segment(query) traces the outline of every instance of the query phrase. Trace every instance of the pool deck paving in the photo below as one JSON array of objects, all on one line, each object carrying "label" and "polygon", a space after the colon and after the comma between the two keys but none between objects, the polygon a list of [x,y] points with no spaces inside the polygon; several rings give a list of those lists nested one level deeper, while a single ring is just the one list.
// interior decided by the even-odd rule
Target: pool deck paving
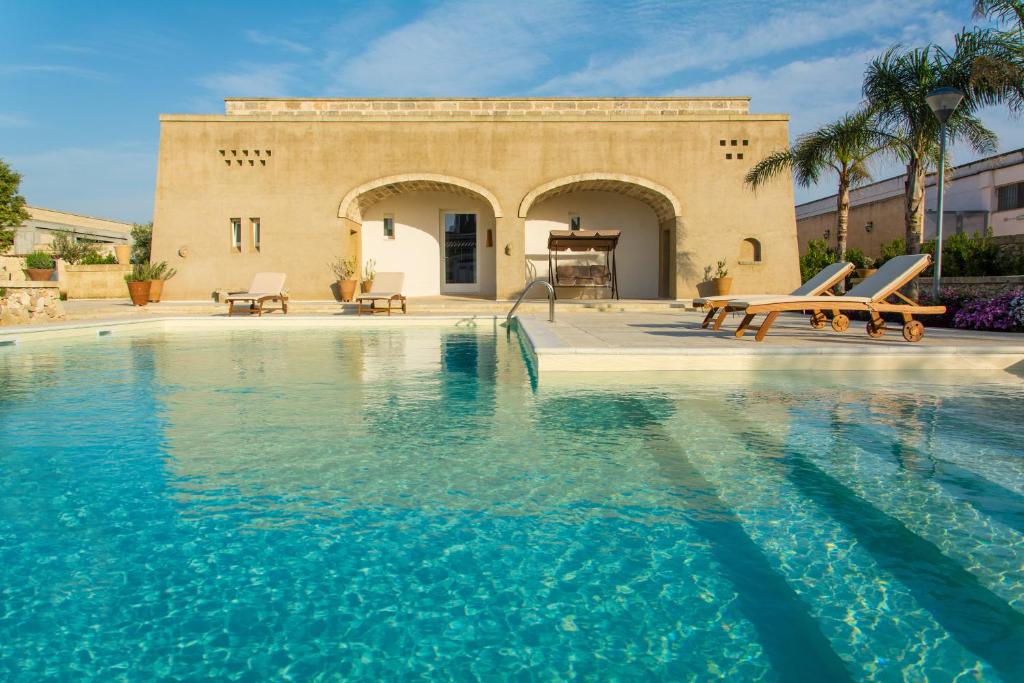
[{"label": "pool deck paving", "polygon": [[526,334],[539,372],[735,370],[796,370],[823,371],[1011,369],[1024,367],[1024,335],[929,328],[922,340],[913,344],[904,340],[899,326],[892,324],[881,339],[868,338],[864,322],[853,321],[845,333],[811,329],[806,316],[794,315],[781,316],[762,342],[755,341],[753,331],[738,340],[733,334],[742,317],[738,314],[730,317],[718,332],[701,328],[702,313],[694,311],[600,313],[574,313],[558,310],[554,324],[533,313],[521,317],[521,326]]},{"label": "pool deck paving", "polygon": [[[881,340],[868,338],[863,322],[853,321],[845,333],[810,328],[806,315],[782,315],[762,342],[755,341],[753,331],[738,340],[733,334],[742,316],[730,315],[719,332],[699,327],[704,314],[687,308],[688,301],[558,301],[554,324],[547,321],[547,300],[527,300],[520,310],[519,323],[524,336],[524,345],[539,373],[566,372],[760,371],[765,370],[846,371],[903,370],[1009,370],[1024,373],[1024,334],[927,328],[924,339],[916,343],[905,342],[898,325],[892,325]],[[91,334],[104,325],[143,330],[142,322],[160,323],[161,329],[230,325],[240,327],[259,325],[275,329],[299,326],[377,327],[391,325],[458,324],[469,320],[503,322],[512,302],[468,298],[438,297],[409,300],[410,314],[355,316],[353,306],[336,302],[291,302],[288,316],[272,310],[261,318],[241,312],[228,319],[225,305],[212,302],[166,302],[138,308],[119,300],[66,302],[68,319],[43,325],[0,328],[0,341]]]}]

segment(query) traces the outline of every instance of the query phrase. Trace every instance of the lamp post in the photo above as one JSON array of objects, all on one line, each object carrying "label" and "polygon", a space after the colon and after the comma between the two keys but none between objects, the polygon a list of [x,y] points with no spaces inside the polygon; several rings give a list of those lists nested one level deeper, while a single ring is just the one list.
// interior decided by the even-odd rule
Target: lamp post
[{"label": "lamp post", "polygon": [[937,302],[939,298],[942,262],[943,236],[943,211],[945,154],[946,146],[946,124],[949,119],[961,102],[964,96],[963,92],[956,88],[950,87],[941,87],[932,91],[925,97],[928,105],[940,123],[940,152],[938,172],[937,216],[935,258],[932,283],[933,300]]}]

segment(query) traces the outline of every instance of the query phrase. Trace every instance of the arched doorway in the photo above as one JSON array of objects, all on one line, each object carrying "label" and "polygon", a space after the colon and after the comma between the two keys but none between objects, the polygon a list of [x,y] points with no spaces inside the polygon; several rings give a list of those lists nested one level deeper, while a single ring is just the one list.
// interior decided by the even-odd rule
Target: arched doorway
[{"label": "arched doorway", "polygon": [[[525,220],[528,277],[547,277],[547,237],[551,230],[591,230],[614,229],[623,231],[616,254],[619,276],[619,287],[622,298],[647,299],[674,296],[675,224],[681,212],[680,203],[667,188],[643,178],[619,174],[595,172],[564,177],[543,184],[526,195],[519,206],[519,216]],[[583,264],[593,257],[583,254],[578,257]],[[586,296],[585,292],[570,292],[565,296]]]},{"label": "arched doorway", "polygon": [[493,297],[496,289],[494,234],[496,218],[502,217],[502,210],[492,192],[470,181],[441,174],[405,174],[376,179],[352,189],[341,202],[338,215],[360,225],[360,246],[362,265],[372,258],[378,272],[404,272],[406,296],[427,296],[443,294],[475,295]]}]

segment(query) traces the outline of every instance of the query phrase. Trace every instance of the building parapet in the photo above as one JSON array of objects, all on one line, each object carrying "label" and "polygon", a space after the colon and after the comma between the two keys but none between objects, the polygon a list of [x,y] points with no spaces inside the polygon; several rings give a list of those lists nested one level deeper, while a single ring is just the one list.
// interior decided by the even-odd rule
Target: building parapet
[{"label": "building parapet", "polygon": [[576,119],[661,118],[701,114],[723,114],[744,115],[749,113],[750,97],[664,97],[656,98],[471,98],[433,99],[406,98],[386,99],[348,99],[225,98],[225,113],[229,116],[268,116],[284,118],[319,117],[420,119],[425,118],[450,119],[458,117],[520,119],[559,119],[569,117]]}]

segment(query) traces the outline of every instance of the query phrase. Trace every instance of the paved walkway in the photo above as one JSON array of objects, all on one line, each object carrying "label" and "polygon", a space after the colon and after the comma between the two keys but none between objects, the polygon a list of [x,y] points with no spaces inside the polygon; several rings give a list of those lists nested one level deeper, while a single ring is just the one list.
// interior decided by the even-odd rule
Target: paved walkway
[{"label": "paved walkway", "polygon": [[738,340],[733,334],[741,318],[738,314],[728,319],[719,332],[699,327],[703,314],[691,311],[633,312],[610,314],[578,314],[559,309],[554,324],[535,314],[522,316],[522,327],[528,335],[540,370],[587,371],[616,370],[772,369],[843,370],[882,369],[950,369],[1007,368],[1024,361],[1024,335],[929,328],[920,343],[905,342],[900,327],[892,325],[881,340],[868,338],[863,322],[853,321],[845,333],[810,328],[806,316],[781,316],[763,342],[755,342],[753,332]]}]

